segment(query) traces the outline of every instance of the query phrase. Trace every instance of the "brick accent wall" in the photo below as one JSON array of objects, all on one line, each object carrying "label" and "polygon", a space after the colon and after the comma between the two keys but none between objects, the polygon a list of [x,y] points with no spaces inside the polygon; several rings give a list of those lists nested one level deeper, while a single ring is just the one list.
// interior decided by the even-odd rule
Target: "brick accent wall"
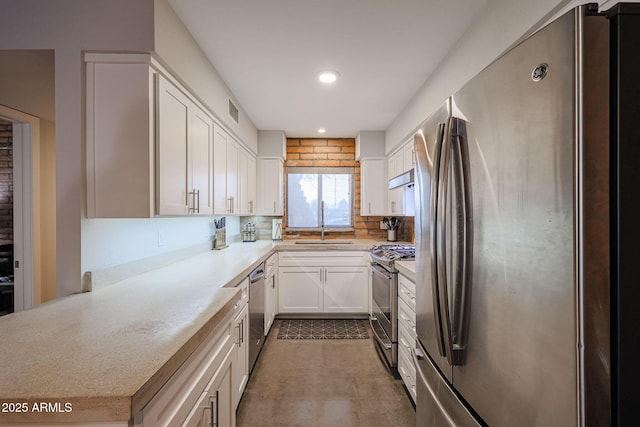
[{"label": "brick accent wall", "polygon": [[13,153],[12,126],[10,122],[0,120],[0,244],[13,243]]},{"label": "brick accent wall", "polygon": [[[379,240],[385,240],[387,235],[385,230],[380,230],[380,222],[383,217],[360,217],[360,163],[355,160],[355,139],[350,138],[346,139],[309,139],[287,138],[287,156],[284,167],[347,167],[354,168],[354,204],[353,208],[354,230],[346,232],[326,232],[325,239],[364,238]],[[286,232],[286,209],[287,197],[285,197],[285,215],[283,221],[284,237],[298,235],[305,237],[320,237],[319,232]],[[286,176],[285,178],[285,195],[286,191]]]}]

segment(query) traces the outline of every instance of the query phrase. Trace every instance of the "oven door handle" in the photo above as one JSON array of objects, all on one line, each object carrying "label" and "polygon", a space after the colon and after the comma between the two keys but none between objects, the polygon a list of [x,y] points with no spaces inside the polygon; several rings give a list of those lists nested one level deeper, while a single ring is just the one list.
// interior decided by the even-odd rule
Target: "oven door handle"
[{"label": "oven door handle", "polygon": [[389,339],[385,340],[381,338],[379,334],[377,332],[375,326],[373,322],[378,322],[376,317],[372,316],[370,316],[369,320],[371,328],[371,329],[377,340],[384,348],[386,350],[388,350],[392,348],[391,342]]},{"label": "oven door handle", "polygon": [[372,262],[369,267],[372,272],[377,275],[385,279],[386,280],[391,280],[392,278],[391,273],[390,273],[385,269],[381,267],[377,264]]}]

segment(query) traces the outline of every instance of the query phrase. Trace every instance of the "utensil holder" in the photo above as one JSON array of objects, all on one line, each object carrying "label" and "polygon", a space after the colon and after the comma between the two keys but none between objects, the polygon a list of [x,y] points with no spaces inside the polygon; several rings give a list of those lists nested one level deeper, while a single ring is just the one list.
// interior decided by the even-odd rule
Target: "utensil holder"
[{"label": "utensil holder", "polygon": [[396,230],[392,229],[388,229],[387,232],[388,232],[388,236],[387,241],[392,242],[393,242],[397,241],[396,234]]},{"label": "utensil holder", "polygon": [[219,228],[221,229],[216,229],[214,241],[214,245],[213,249],[219,250],[227,247],[226,240],[226,229],[224,228]]}]

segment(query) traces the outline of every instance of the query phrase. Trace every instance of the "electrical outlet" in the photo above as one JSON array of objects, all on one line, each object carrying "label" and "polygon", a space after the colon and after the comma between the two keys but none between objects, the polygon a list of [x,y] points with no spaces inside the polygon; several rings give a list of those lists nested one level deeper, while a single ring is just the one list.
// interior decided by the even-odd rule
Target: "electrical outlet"
[{"label": "electrical outlet", "polygon": [[380,221],[380,229],[382,230],[386,230],[389,228],[386,226],[387,225],[383,223],[383,221]]}]

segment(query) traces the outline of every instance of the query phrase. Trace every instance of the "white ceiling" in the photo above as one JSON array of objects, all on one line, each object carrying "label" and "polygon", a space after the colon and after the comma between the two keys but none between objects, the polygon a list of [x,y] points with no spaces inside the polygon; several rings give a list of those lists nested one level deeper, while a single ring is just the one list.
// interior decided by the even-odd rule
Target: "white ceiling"
[{"label": "white ceiling", "polygon": [[[327,128],[326,137],[354,137],[359,130],[385,130],[411,99],[488,1],[486,0],[168,0],[220,74],[257,128],[263,130],[284,130],[289,137],[318,137],[317,128]],[[332,86],[325,86],[317,80],[317,73],[326,68],[338,70],[341,78]]]}]

